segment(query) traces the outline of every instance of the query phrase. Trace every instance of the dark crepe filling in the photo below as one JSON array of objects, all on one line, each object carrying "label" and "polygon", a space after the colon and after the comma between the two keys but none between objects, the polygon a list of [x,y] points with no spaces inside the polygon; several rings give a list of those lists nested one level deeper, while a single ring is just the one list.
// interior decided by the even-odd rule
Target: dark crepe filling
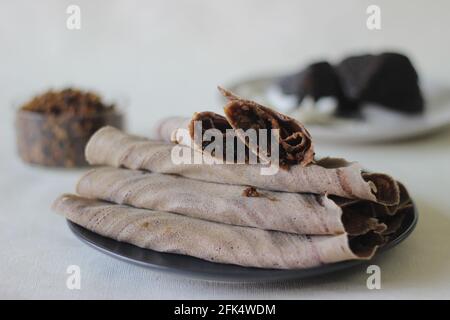
[{"label": "dark crepe filling", "polygon": [[266,193],[262,191],[258,191],[255,187],[250,186],[246,188],[245,188],[242,193],[242,196],[246,197],[250,197],[265,198],[272,201],[278,201],[278,199],[274,197],[269,195]]},{"label": "dark crepe filling", "polygon": [[256,188],[252,187],[249,187],[245,188],[242,194],[243,196],[248,197],[260,197],[261,195],[257,190]]},{"label": "dark crepe filling", "polygon": [[[260,105],[255,102],[241,99],[222,89],[219,90],[231,101],[223,108],[227,117],[233,127],[244,130],[253,129],[257,131],[260,129],[279,129],[279,154],[280,166],[286,168],[296,164],[307,165],[313,161],[314,154],[310,134],[300,123],[293,119],[275,112],[269,108]],[[262,158],[270,158],[271,146],[271,140],[268,136],[267,143],[267,151],[260,146],[259,136],[258,135],[257,147],[256,154]]]},{"label": "dark crepe filling", "polygon": [[374,232],[370,232],[363,235],[354,237],[349,237],[349,246],[352,251],[356,255],[361,258],[367,258],[371,256],[376,248],[385,244],[386,242],[386,238]]},{"label": "dark crepe filling", "polygon": [[[342,222],[349,237],[349,246],[354,253],[362,258],[371,256],[376,247],[383,245],[400,230],[406,215],[411,213],[413,209],[408,193],[404,186],[386,175],[363,172],[362,176],[365,181],[373,183],[373,192],[380,203],[345,199],[337,197],[331,197],[342,209]],[[228,91],[218,88],[231,101],[224,107],[227,118],[212,112],[195,113],[189,128],[192,139],[194,136],[193,121],[202,121],[202,136],[207,129],[218,129],[223,135],[223,145],[226,149],[225,141],[227,134],[227,129],[238,128],[244,130],[253,129],[257,131],[261,129],[279,129],[280,147],[279,151],[281,168],[308,161],[305,157],[310,157],[309,162],[313,161],[314,154],[312,148],[310,134],[294,120],[274,112],[270,109],[259,105],[254,102],[240,99]],[[263,197],[264,195],[255,188],[250,186],[243,190],[242,195],[246,197]],[[333,159],[324,159],[317,161],[320,166],[339,166],[343,164]],[[270,158],[271,147],[269,138],[267,144],[267,150],[262,150],[257,140],[257,155],[263,152]],[[203,151],[211,142],[205,140],[202,145]],[[236,161],[237,140],[235,141],[234,149]],[[248,151],[248,141],[246,141],[246,155]]]},{"label": "dark crepe filling", "polygon": [[354,203],[342,206],[342,222],[347,233],[351,236],[357,236],[365,234],[372,231],[373,233],[381,234],[388,229],[387,225],[379,220],[380,215],[382,215],[384,211],[378,212],[371,202],[367,201],[359,201]]},{"label": "dark crepe filling", "polygon": [[[409,201],[409,196],[404,186],[390,177],[384,174],[364,172],[362,172],[362,177],[364,181],[373,183],[375,189],[371,190],[376,197],[378,202],[382,205],[386,205],[390,212],[395,212],[398,207],[400,202]],[[347,162],[345,159],[325,157],[317,160],[315,160],[315,164],[328,169],[336,169],[348,166],[352,163]]]},{"label": "dark crepe filling", "polygon": [[366,257],[370,256],[374,249],[379,246],[383,246],[398,235],[402,230],[405,219],[414,213],[414,208],[410,199],[406,200],[398,206],[396,212],[393,213],[386,209],[380,211],[381,205],[366,201],[359,203],[353,203],[343,207],[343,214],[342,219],[345,229],[349,235],[349,243],[350,247],[354,253],[361,257]]}]

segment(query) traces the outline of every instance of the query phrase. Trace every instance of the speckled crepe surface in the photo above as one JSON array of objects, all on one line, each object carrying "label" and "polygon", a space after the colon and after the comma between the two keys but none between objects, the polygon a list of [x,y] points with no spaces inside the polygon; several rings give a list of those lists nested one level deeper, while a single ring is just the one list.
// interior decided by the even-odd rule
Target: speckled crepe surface
[{"label": "speckled crepe surface", "polygon": [[324,196],[305,194],[278,192],[273,192],[265,190],[257,190],[259,196],[253,197],[244,196],[243,192],[247,187],[198,181],[178,176],[107,167],[92,170],[83,175],[77,186],[77,194],[87,198],[95,198],[136,207],[178,213],[197,218],[229,224],[256,227],[261,229],[274,230],[303,234],[340,234],[345,232],[341,219],[342,209],[333,201]]},{"label": "speckled crepe surface", "polygon": [[[55,210],[63,215],[68,219],[98,234],[117,240],[133,244],[137,246],[163,252],[168,252],[188,255],[215,262],[265,268],[289,269],[313,267],[323,264],[358,258],[349,247],[348,237],[344,234],[336,236],[309,236],[273,231],[269,231],[253,228],[227,225],[188,217],[172,213],[139,209],[80,197],[72,195],[63,195],[56,200],[53,206]],[[369,254],[365,253],[365,257],[371,257],[375,248]]]}]

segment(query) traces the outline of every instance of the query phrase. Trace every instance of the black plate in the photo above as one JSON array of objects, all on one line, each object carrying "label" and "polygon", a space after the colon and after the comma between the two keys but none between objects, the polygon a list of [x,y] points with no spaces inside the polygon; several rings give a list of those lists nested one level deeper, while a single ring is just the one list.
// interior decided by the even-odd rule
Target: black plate
[{"label": "black plate", "polygon": [[[199,279],[235,282],[248,282],[269,281],[308,278],[348,268],[363,263],[367,263],[367,260],[353,260],[335,263],[307,269],[287,270],[266,269],[243,267],[233,265],[214,263],[188,256],[178,254],[164,253],[142,248],[126,243],[107,238],[94,233],[70,221],[67,221],[70,229],[77,237],[90,246],[100,251],[116,258],[142,266],[162,271],[169,272]],[[397,245],[409,236],[416,226],[418,218],[418,213],[416,207],[414,207],[414,212],[404,220],[402,227],[395,238],[378,250],[377,255]]]}]

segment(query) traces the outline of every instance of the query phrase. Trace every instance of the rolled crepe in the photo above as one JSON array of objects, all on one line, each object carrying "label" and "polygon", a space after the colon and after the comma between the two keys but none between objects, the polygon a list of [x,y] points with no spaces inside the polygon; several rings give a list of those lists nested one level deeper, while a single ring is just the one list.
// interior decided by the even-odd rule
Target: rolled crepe
[{"label": "rolled crepe", "polygon": [[52,207],[71,221],[100,235],[141,247],[161,252],[177,253],[191,256],[214,262],[253,267],[284,269],[306,268],[351,259],[370,259],[376,251],[377,246],[383,242],[380,236],[372,233],[349,240],[346,234],[334,236],[309,236],[221,224],[188,217],[172,213],[140,209],[94,200],[87,199],[71,195],[64,195],[57,199]]},{"label": "rolled crepe", "polygon": [[[274,132],[279,144],[279,164],[283,167],[287,167],[298,164],[305,166],[313,162],[314,158],[314,151],[310,134],[300,122],[292,118],[252,101],[243,99],[224,89],[219,86],[219,91],[229,100],[228,104],[223,108],[227,119],[231,126],[236,130],[236,134],[241,137],[241,140],[246,143],[250,150],[266,161],[270,161],[271,148],[269,144],[265,149],[264,145],[259,144],[258,141],[251,141],[251,138],[245,139],[245,132],[249,129],[254,129],[258,131],[262,129],[270,130],[277,129],[278,133]],[[270,142],[269,137],[266,141]]]},{"label": "rolled crepe", "polygon": [[[371,207],[372,203],[365,201],[357,201],[350,204],[346,203],[339,204],[325,196],[320,195],[277,192],[248,188],[241,186],[220,184],[193,180],[178,176],[106,167],[92,170],[86,173],[79,181],[76,189],[78,194],[86,198],[95,198],[119,204],[124,204],[139,208],[178,213],[187,216],[227,224],[254,227],[261,229],[313,235],[335,235],[345,233],[352,235],[361,235],[371,231],[382,234],[387,228],[386,224],[379,222],[378,218],[386,213],[380,205],[378,212]],[[245,191],[251,189],[251,194]]]},{"label": "rolled crepe", "polygon": [[86,147],[85,155],[88,162],[93,165],[105,165],[135,169],[141,169],[157,173],[176,174],[193,179],[228,184],[251,186],[258,188],[279,191],[336,195],[344,198],[369,200],[385,205],[398,205],[400,197],[400,192],[396,181],[389,176],[384,174],[363,173],[361,166],[357,163],[350,163],[342,159],[336,159],[326,158],[308,166],[294,165],[288,170],[280,170],[274,175],[261,175],[261,169],[265,166],[258,164],[253,165],[243,164],[204,164],[206,163],[195,164],[195,158],[199,157],[210,163],[214,163],[208,156],[197,151],[185,147],[192,157],[190,163],[174,163],[172,156],[172,150],[175,145],[126,134],[112,127],[104,127],[96,132],[91,138]]},{"label": "rolled crepe", "polygon": [[[202,124],[201,125],[202,130],[199,134],[203,135],[206,130],[212,129],[216,129],[225,135],[227,129],[232,130],[232,128],[225,117],[213,112],[196,112],[191,118],[179,117],[175,116],[162,119],[156,126],[155,139],[176,143],[183,144],[187,146],[191,146],[195,139],[194,138],[195,120]],[[197,145],[198,149],[203,149],[201,145]],[[205,145],[209,142],[205,141]]]},{"label": "rolled crepe", "polygon": [[[271,162],[272,142],[269,130],[278,128],[278,132],[273,132],[274,137],[279,144],[278,150],[278,164],[285,168],[295,164],[306,165],[313,162],[314,152],[310,134],[301,123],[294,119],[249,100],[242,99],[219,87],[219,89],[230,101],[224,108],[226,118],[214,112],[197,112],[191,119],[180,117],[169,117],[161,120],[156,126],[156,133],[155,138],[166,141],[186,145],[205,152],[212,140],[205,136],[208,130],[215,129],[221,137],[221,150],[220,158],[242,163],[246,162],[250,158],[249,149],[255,156],[254,164],[258,158],[264,163]],[[261,143],[260,129],[267,129],[265,143]],[[212,148],[211,156],[219,156],[214,154],[217,150]],[[255,134],[248,134],[248,129],[253,129]],[[227,139],[230,140],[227,145]]]}]

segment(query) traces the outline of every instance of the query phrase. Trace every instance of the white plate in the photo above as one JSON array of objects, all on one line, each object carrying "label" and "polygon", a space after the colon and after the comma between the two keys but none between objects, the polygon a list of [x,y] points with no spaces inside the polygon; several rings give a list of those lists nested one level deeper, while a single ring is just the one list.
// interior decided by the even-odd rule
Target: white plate
[{"label": "white plate", "polygon": [[279,77],[262,77],[239,82],[227,87],[238,95],[258,102],[292,116],[305,124],[315,140],[338,142],[377,142],[412,138],[433,132],[450,124],[450,86],[445,86],[441,84],[425,83],[422,88],[426,103],[425,111],[422,115],[410,116],[384,109],[374,105],[365,105],[362,109],[363,118],[359,119],[347,119],[332,117],[323,117],[318,121],[310,116],[305,119],[304,115],[287,111],[295,109],[296,101],[295,97],[283,95],[275,84]]}]

